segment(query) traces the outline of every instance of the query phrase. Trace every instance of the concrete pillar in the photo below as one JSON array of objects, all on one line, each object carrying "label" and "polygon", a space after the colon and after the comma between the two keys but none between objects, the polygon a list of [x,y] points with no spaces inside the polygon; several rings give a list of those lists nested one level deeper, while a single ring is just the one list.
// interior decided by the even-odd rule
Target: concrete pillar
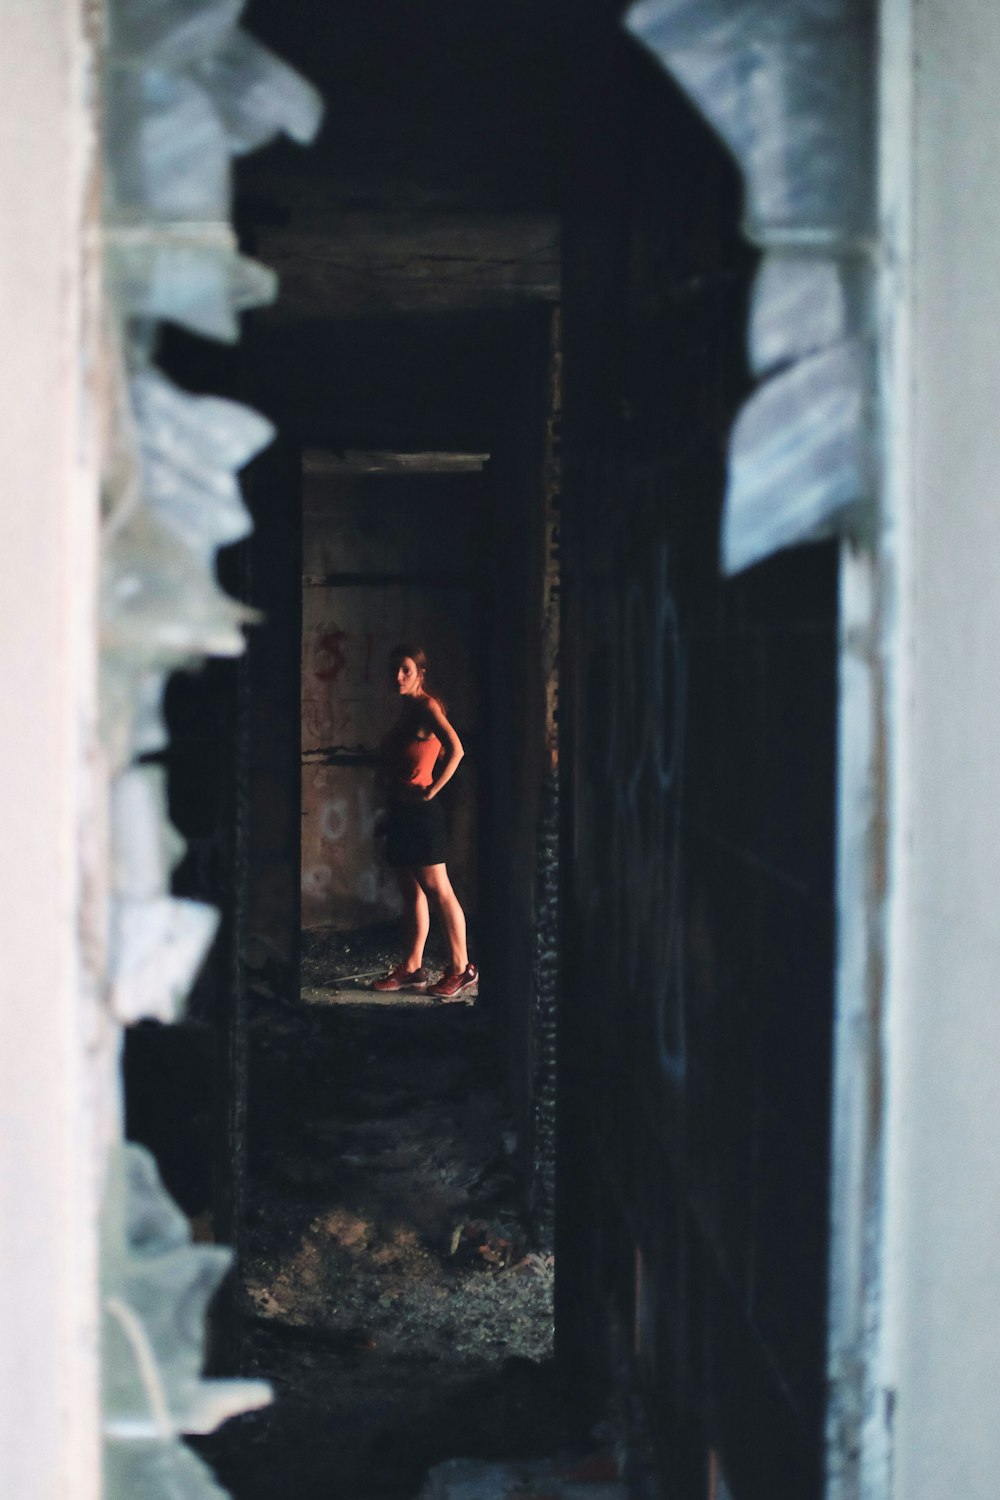
[{"label": "concrete pillar", "polygon": [[98,488],[93,422],[97,399],[92,314],[96,299],[95,244],[86,238],[94,211],[91,51],[84,20],[98,9],[82,0],[0,0],[0,603],[0,827],[3,833],[0,883],[0,1447],[4,1493],[89,1500],[99,1493],[96,1256],[102,1108],[107,1110],[112,1042],[100,1023],[96,981],[102,940],[100,777],[94,750]]}]

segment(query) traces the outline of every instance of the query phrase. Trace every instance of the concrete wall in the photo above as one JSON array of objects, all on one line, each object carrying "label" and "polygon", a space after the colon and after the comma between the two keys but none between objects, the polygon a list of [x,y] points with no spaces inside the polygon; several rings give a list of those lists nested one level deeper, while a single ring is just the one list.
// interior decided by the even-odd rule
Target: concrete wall
[{"label": "concrete wall", "polygon": [[891,1404],[892,1475],[883,1492],[904,1500],[932,1500],[955,1493],[983,1499],[996,1493],[1000,1463],[996,1394],[1000,1331],[997,1265],[1000,1254],[1000,921],[1000,706],[995,670],[1000,626],[1000,363],[1000,125],[996,82],[1000,68],[1000,9],[968,0],[887,1],[884,205],[894,253],[888,293],[890,531],[883,542],[888,564],[897,569],[891,650],[897,664],[893,774],[892,944],[887,1019],[888,1130],[883,1391]]},{"label": "concrete wall", "polygon": [[306,458],[303,509],[302,733],[302,927],[354,928],[396,917],[402,907],[392,874],[381,859],[374,829],[384,799],[377,780],[379,745],[400,712],[388,656],[402,641],[424,647],[431,665],[430,683],[443,695],[467,756],[442,798],[450,824],[449,874],[468,913],[476,913],[479,864],[477,758],[488,600],[482,568],[486,515],[482,475],[412,474],[406,476],[342,474]]},{"label": "concrete wall", "polygon": [[102,900],[108,878],[101,760],[95,742],[99,396],[96,309],[93,59],[85,27],[86,6],[66,0],[0,2],[0,202],[0,459],[5,487],[0,519],[0,696],[5,714],[0,801],[5,856],[0,869],[0,933],[4,958],[0,986],[0,1286],[4,1309],[0,1359],[0,1441],[5,1491],[49,1499],[95,1500],[101,1490],[97,1328],[98,1206],[106,1148],[115,1125],[115,1040],[98,992],[107,912]]},{"label": "concrete wall", "polygon": [[250,602],[262,612],[263,624],[248,637],[245,699],[241,711],[245,718],[247,852],[242,887],[236,899],[246,906],[246,933],[249,940],[270,954],[281,973],[281,987],[289,999],[297,998],[300,919],[299,815],[297,785],[300,773],[301,493],[301,450],[293,438],[279,441],[254,464],[244,488],[256,525],[248,546],[247,585]]}]

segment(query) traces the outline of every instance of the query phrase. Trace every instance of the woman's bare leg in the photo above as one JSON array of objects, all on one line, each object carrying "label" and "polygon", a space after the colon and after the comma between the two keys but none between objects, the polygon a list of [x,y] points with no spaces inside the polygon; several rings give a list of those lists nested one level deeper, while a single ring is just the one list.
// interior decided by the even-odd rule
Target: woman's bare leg
[{"label": "woman's bare leg", "polygon": [[426,895],[434,899],[439,910],[450,950],[451,972],[460,973],[468,966],[466,921],[464,912],[454,892],[444,864],[420,867],[416,873],[419,884]]},{"label": "woman's bare leg", "polygon": [[430,918],[427,897],[414,871],[407,868],[399,868],[394,872],[404,903],[403,924],[404,964],[410,974],[422,966],[424,949],[428,934]]}]

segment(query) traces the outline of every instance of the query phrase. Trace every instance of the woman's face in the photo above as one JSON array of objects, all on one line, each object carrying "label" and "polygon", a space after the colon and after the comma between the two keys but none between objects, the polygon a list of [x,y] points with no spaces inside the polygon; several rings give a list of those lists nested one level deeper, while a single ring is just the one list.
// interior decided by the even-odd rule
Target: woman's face
[{"label": "woman's face", "polygon": [[407,696],[419,695],[422,688],[422,674],[412,658],[406,656],[401,659],[396,668],[396,680],[399,694]]}]

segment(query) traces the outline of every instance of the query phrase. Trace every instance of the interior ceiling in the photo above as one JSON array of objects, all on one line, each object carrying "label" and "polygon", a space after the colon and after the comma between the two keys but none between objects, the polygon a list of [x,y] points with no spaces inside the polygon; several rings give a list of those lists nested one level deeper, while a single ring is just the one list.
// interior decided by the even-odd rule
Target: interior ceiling
[{"label": "interior ceiling", "polygon": [[397,207],[433,201],[442,206],[550,209],[556,200],[564,86],[592,20],[610,10],[606,0],[360,0],[251,0],[246,13],[247,26],[316,83],[326,99],[326,117],[314,158],[324,159],[332,189],[345,205],[385,207],[387,193],[395,195]]},{"label": "interior ceiling", "polygon": [[238,216],[250,251],[280,271],[283,293],[271,319],[322,318],[498,306],[558,298],[558,210],[563,157],[573,138],[577,70],[603,28],[612,29],[623,6],[608,0],[292,0],[251,0],[244,15],[248,28],[319,86],[327,105],[319,141],[308,152],[281,143],[242,162],[238,178]]}]

